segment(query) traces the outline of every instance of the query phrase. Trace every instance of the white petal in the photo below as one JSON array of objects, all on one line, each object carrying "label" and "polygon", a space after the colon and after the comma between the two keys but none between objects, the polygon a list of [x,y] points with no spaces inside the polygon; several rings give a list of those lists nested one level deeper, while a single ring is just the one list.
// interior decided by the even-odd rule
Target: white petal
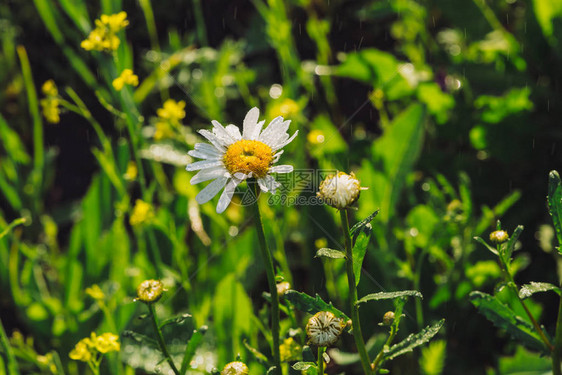
[{"label": "white petal", "polygon": [[202,130],[197,131],[210,142],[221,152],[225,152],[226,148],[225,147],[229,145],[227,144],[226,144],[215,134],[205,129],[200,129]]},{"label": "white petal", "polygon": [[255,128],[258,124],[259,114],[259,110],[257,107],[253,107],[255,108],[250,109],[246,115],[243,122],[243,138],[246,139],[250,139],[250,135],[254,133]]},{"label": "white petal", "polygon": [[242,137],[239,129],[236,125],[230,124],[231,125],[227,125],[225,129],[233,138],[233,139],[237,141],[241,139]]},{"label": "white petal", "polygon": [[215,153],[220,154],[220,151],[215,147],[214,146],[207,143],[196,143],[194,147],[194,151],[195,150],[207,153]]},{"label": "white petal", "polygon": [[213,128],[213,133],[222,141],[225,146],[227,146],[235,142],[235,140],[232,136],[218,121],[214,120],[212,120]]},{"label": "white petal", "polygon": [[199,193],[196,197],[196,201],[200,204],[204,204],[213,198],[225,185],[229,178],[227,177],[219,177],[213,181],[202,190]]},{"label": "white petal", "polygon": [[188,171],[192,171],[209,168],[216,167],[224,165],[223,164],[222,160],[201,160],[203,161],[198,161],[193,163],[186,166],[186,170]]},{"label": "white petal", "polygon": [[277,165],[279,166],[274,166],[269,169],[269,173],[289,173],[293,171],[293,166],[291,165]]},{"label": "white petal", "polygon": [[213,154],[201,151],[195,150],[191,150],[187,153],[192,157],[201,159],[214,160],[218,160],[220,159],[222,155],[215,151]]},{"label": "white petal", "polygon": [[[269,144],[267,141],[273,138],[275,138],[284,133],[285,133],[288,128],[290,121],[283,121],[283,117],[279,116],[270,122],[266,129],[261,133],[258,140],[264,143]],[[284,132],[283,130],[285,122],[287,123]]]},{"label": "white petal", "polygon": [[190,183],[193,185],[202,182],[217,178],[223,176],[228,177],[229,173],[227,171],[224,167],[220,166],[221,167],[217,167],[200,170],[196,175],[191,178]]},{"label": "white petal", "polygon": [[274,179],[271,175],[266,175],[263,179],[266,187],[273,195],[276,191],[276,190],[281,184]]},{"label": "white petal", "polygon": [[263,121],[258,122],[254,129],[252,133],[248,134],[248,138],[247,139],[251,140],[255,140],[259,138],[259,135],[263,126],[265,122],[265,120],[261,120]]},{"label": "white petal", "polygon": [[281,148],[282,148],[291,142],[298,134],[298,129],[290,138],[278,144],[272,145],[270,145],[270,146],[274,152],[275,151]]},{"label": "white petal", "polygon": [[265,178],[260,178],[258,179],[257,180],[258,184],[261,190],[265,192],[268,192],[269,190],[266,184]]},{"label": "white petal", "polygon": [[274,155],[272,162],[274,163],[276,162],[281,158],[279,157],[283,154],[284,150],[282,150],[278,152]]},{"label": "white petal", "polygon": [[216,208],[216,212],[220,214],[220,213],[224,212],[230,203],[236,187],[239,183],[240,181],[236,179],[231,179],[226,185],[226,186],[223,192],[220,197]]}]

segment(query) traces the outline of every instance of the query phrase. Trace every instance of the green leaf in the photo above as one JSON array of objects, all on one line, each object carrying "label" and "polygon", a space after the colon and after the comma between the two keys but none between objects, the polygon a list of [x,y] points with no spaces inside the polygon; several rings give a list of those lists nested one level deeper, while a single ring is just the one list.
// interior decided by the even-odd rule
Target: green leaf
[{"label": "green leaf", "polygon": [[339,250],[327,248],[322,248],[317,251],[315,257],[325,257],[334,259],[338,259],[345,258],[346,256],[344,252]]},{"label": "green leaf", "polygon": [[472,304],[489,320],[497,327],[505,330],[515,339],[530,349],[545,351],[545,347],[543,343],[535,332],[531,324],[527,322],[517,315],[507,306],[500,301],[494,296],[481,292],[475,291],[471,293],[469,298]]},{"label": "green leaf", "polygon": [[524,228],[524,227],[520,225],[518,226],[517,226],[513,233],[510,237],[507,243],[507,245],[504,256],[505,256],[505,262],[508,263],[514,250],[515,246],[516,243]]},{"label": "green leaf", "polygon": [[522,299],[528,298],[533,294],[539,292],[543,292],[552,290],[560,295],[562,293],[560,288],[552,284],[544,282],[531,282],[522,286],[519,291],[519,297]]},{"label": "green leaf", "polygon": [[484,240],[480,237],[474,237],[472,238],[486,247],[486,248],[494,254],[499,257],[499,254],[497,250],[491,246]]},{"label": "green leaf", "polygon": [[307,374],[317,374],[317,371],[311,372],[308,371],[313,369],[317,370],[317,367],[316,363],[312,362],[297,362],[291,367],[295,370],[300,371],[307,371]]},{"label": "green leaf", "polygon": [[372,221],[378,214],[380,210],[378,208],[377,210],[361,221],[352,226],[350,230],[350,236],[353,236],[355,232],[364,227]]},{"label": "green leaf", "polygon": [[428,326],[418,333],[416,334],[412,334],[405,339],[399,343],[392,346],[384,355],[385,360],[391,360],[401,355],[411,351],[415,348],[428,342],[437,334],[443,325],[446,319],[443,319],[431,326]]},{"label": "green leaf", "polygon": [[190,314],[181,314],[181,315],[173,317],[170,318],[161,323],[160,326],[161,329],[168,326],[173,326],[171,327],[182,325],[186,323],[186,320],[192,317]]},{"label": "green leaf", "polygon": [[258,350],[247,343],[247,340],[244,340],[243,343],[245,347],[249,350],[260,363],[264,364],[264,365],[268,363],[268,361],[267,357]]},{"label": "green leaf", "polygon": [[560,246],[562,246],[562,185],[560,177],[557,171],[554,170],[549,173],[548,202],[549,212],[552,218],[559,245],[558,249],[560,250]]},{"label": "green leaf", "polygon": [[194,330],[193,333],[186,346],[185,352],[182,361],[180,372],[181,375],[184,375],[187,371],[189,367],[190,363],[192,359],[195,354],[197,348],[201,342],[202,339],[207,330],[207,326],[202,326],[198,330]]},{"label": "green leaf", "polygon": [[422,354],[420,360],[420,367],[424,375],[438,375],[442,374],[445,363],[446,355],[446,349],[447,343],[443,340],[434,340],[426,347],[422,348]]},{"label": "green leaf", "polygon": [[389,292],[381,292],[377,293],[369,294],[363,297],[356,302],[357,304],[372,301],[400,298],[403,297],[412,297],[423,298],[422,294],[418,291],[414,290],[403,290],[405,291]]},{"label": "green leaf", "polygon": [[314,314],[320,311],[330,311],[339,318],[349,320],[349,318],[342,312],[334,307],[331,303],[327,303],[321,299],[319,295],[316,295],[314,298],[304,293],[298,292],[293,290],[289,290],[284,294],[284,298],[285,298],[290,302],[299,310],[313,314]]},{"label": "green leaf", "polygon": [[355,275],[355,280],[356,286],[359,284],[361,273],[362,266],[366,251],[372,232],[372,228],[370,224],[366,224],[361,230],[358,235],[353,246],[352,252],[353,256],[353,271]]},{"label": "green leaf", "polygon": [[13,220],[1,233],[0,231],[0,239],[1,239],[5,236],[15,227],[22,224],[25,224],[26,220],[24,217]]}]

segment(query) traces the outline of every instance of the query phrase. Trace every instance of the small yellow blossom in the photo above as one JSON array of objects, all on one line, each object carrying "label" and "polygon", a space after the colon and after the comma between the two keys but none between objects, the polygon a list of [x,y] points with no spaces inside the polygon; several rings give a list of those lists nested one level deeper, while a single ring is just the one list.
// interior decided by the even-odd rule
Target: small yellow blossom
[{"label": "small yellow blossom", "polygon": [[134,74],[132,70],[130,69],[124,69],[120,75],[120,76],[113,80],[112,84],[115,90],[120,92],[123,88],[125,84],[134,86],[138,86],[139,82],[138,76]]},{"label": "small yellow blossom", "polygon": [[172,121],[178,122],[183,119],[186,115],[184,108],[187,104],[183,101],[176,102],[174,99],[169,99],[164,102],[163,107],[157,110],[157,114],[159,118]]},{"label": "small yellow blossom", "polygon": [[249,373],[249,369],[247,365],[242,362],[238,361],[234,361],[236,362],[231,362],[226,365],[221,372],[221,375],[248,375]]},{"label": "small yellow blossom", "polygon": [[105,294],[97,284],[95,284],[90,287],[86,288],[85,293],[91,297],[96,300],[101,300],[105,299]]},{"label": "small yellow blossom", "polygon": [[42,109],[42,113],[45,118],[47,122],[55,124],[60,122],[60,116],[59,99],[56,97],[46,97],[48,98],[41,99],[40,102]]},{"label": "small yellow blossom", "polygon": [[154,139],[158,141],[166,138],[170,138],[173,137],[174,133],[172,128],[169,122],[167,121],[158,121],[155,126]]},{"label": "small yellow blossom", "polygon": [[281,361],[286,362],[299,360],[301,353],[302,349],[300,345],[291,337],[284,340],[280,347],[280,353]]},{"label": "small yellow blossom", "polygon": [[129,161],[127,165],[127,167],[124,177],[126,180],[131,181],[135,180],[138,174],[138,169],[136,163],[132,161]]},{"label": "small yellow blossom", "polygon": [[322,144],[325,140],[325,136],[323,132],[319,130],[313,130],[308,133],[307,137],[307,141],[312,145],[317,145]]},{"label": "small yellow blossom", "polygon": [[141,283],[137,288],[137,300],[149,304],[155,303],[160,299],[162,295],[165,290],[163,285],[161,281],[157,280],[151,280],[146,280]]},{"label": "small yellow blossom", "polygon": [[130,225],[134,226],[148,222],[154,217],[154,213],[152,207],[149,203],[144,202],[143,200],[137,199],[130,218]]},{"label": "small yellow blossom", "polygon": [[98,337],[93,331],[91,334],[91,341],[97,351],[104,354],[109,352],[116,351],[120,351],[120,343],[118,342],[119,336],[112,333],[105,333],[99,336]]},{"label": "small yellow blossom", "polygon": [[58,96],[58,90],[54,80],[50,79],[46,81],[45,81],[42,87],[42,92],[47,96]]},{"label": "small yellow blossom", "polygon": [[48,353],[45,355],[38,355],[36,358],[37,362],[47,368],[53,374],[57,374],[57,368],[55,363],[54,362],[53,355],[52,353]]},{"label": "small yellow blossom", "polygon": [[80,46],[86,50],[109,51],[114,51],[120,46],[120,40],[116,35],[120,30],[126,27],[130,23],[126,19],[127,15],[125,11],[120,13],[111,15],[102,15],[101,18],[95,21],[96,28],[90,32],[87,39],[83,40]]},{"label": "small yellow blossom", "polygon": [[92,359],[93,355],[92,351],[93,345],[92,341],[88,338],[84,338],[77,343],[74,348],[69,354],[70,359],[86,362],[88,362]]},{"label": "small yellow blossom", "polygon": [[285,118],[288,118],[298,113],[300,109],[299,105],[293,100],[288,98],[286,98],[281,101],[274,103],[270,110],[270,116],[274,118],[274,117],[281,116]]}]

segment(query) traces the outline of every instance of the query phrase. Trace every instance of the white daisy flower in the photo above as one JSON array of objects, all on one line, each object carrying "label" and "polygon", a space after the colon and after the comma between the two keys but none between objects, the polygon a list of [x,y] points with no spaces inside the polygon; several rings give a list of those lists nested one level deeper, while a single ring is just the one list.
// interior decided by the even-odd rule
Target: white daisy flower
[{"label": "white daisy flower", "polygon": [[259,116],[259,108],[253,107],[246,115],[243,124],[242,134],[237,126],[230,124],[224,128],[218,121],[212,120],[213,130],[199,130],[200,134],[211,143],[196,143],[194,150],[189,151],[189,155],[196,158],[205,159],[188,165],[185,170],[190,171],[201,170],[189,181],[193,184],[215,179],[196,195],[196,201],[200,204],[208,202],[224,188],[216,208],[217,213],[222,213],[230,203],[237,185],[248,178],[252,177],[256,179],[261,191],[274,193],[280,185],[270,173],[289,173],[293,171],[293,165],[274,165],[279,159],[283,152],[282,148],[291,142],[298,135],[298,130],[290,137],[287,131],[291,120],[285,120],[280,116],[272,120],[266,128],[262,131],[265,121],[258,122]]},{"label": "white daisy flower", "polygon": [[326,311],[320,311],[310,318],[305,328],[309,339],[308,342],[316,346],[322,347],[326,347],[336,342],[346,326],[346,322],[342,319],[336,317],[332,312]]},{"label": "white daisy flower", "polygon": [[359,197],[360,191],[366,189],[366,188],[360,186],[360,182],[355,176],[353,172],[350,175],[343,172],[339,172],[335,175],[329,175],[321,182],[317,196],[323,200],[327,204],[333,207],[341,210],[346,208],[353,204]]}]

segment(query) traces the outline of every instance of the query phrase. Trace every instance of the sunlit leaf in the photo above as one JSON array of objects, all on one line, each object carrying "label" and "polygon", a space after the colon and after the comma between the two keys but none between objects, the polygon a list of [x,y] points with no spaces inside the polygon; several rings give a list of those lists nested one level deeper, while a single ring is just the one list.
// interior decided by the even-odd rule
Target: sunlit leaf
[{"label": "sunlit leaf", "polygon": [[358,230],[364,227],[372,221],[378,214],[380,210],[378,209],[375,211],[367,217],[359,222],[353,225],[350,230],[350,235],[353,236],[357,230]]},{"label": "sunlit leaf", "polygon": [[431,326],[428,326],[418,333],[416,334],[412,334],[398,344],[394,345],[383,355],[386,360],[391,360],[401,355],[411,351],[415,348],[428,342],[437,334],[443,325],[446,320],[443,319]]},{"label": "sunlit leaf", "polygon": [[519,291],[519,298],[524,299],[530,297],[532,294],[540,292],[550,291],[554,291],[560,295],[562,293],[560,288],[552,284],[544,282],[531,282],[522,286]]},{"label": "sunlit leaf", "polygon": [[381,292],[377,293],[369,294],[363,297],[357,301],[357,304],[363,303],[371,301],[383,300],[399,298],[404,297],[412,297],[423,298],[422,294],[418,291],[414,290],[403,290],[405,291],[389,292]]},{"label": "sunlit leaf", "polygon": [[288,290],[284,295],[284,298],[291,302],[297,309],[309,313],[314,314],[320,311],[329,311],[338,317],[346,320],[350,320],[344,313],[334,307],[331,303],[327,303],[321,299],[319,295],[316,295],[314,298],[304,293],[292,290]]},{"label": "sunlit leaf", "polygon": [[358,286],[360,279],[362,266],[363,262],[372,232],[372,228],[370,224],[366,224],[357,235],[353,247],[352,251],[353,257],[353,270],[355,277],[355,282]]},{"label": "sunlit leaf", "polygon": [[341,259],[346,257],[345,253],[342,251],[334,249],[326,248],[322,248],[317,251],[315,257],[324,257],[336,259]]}]

